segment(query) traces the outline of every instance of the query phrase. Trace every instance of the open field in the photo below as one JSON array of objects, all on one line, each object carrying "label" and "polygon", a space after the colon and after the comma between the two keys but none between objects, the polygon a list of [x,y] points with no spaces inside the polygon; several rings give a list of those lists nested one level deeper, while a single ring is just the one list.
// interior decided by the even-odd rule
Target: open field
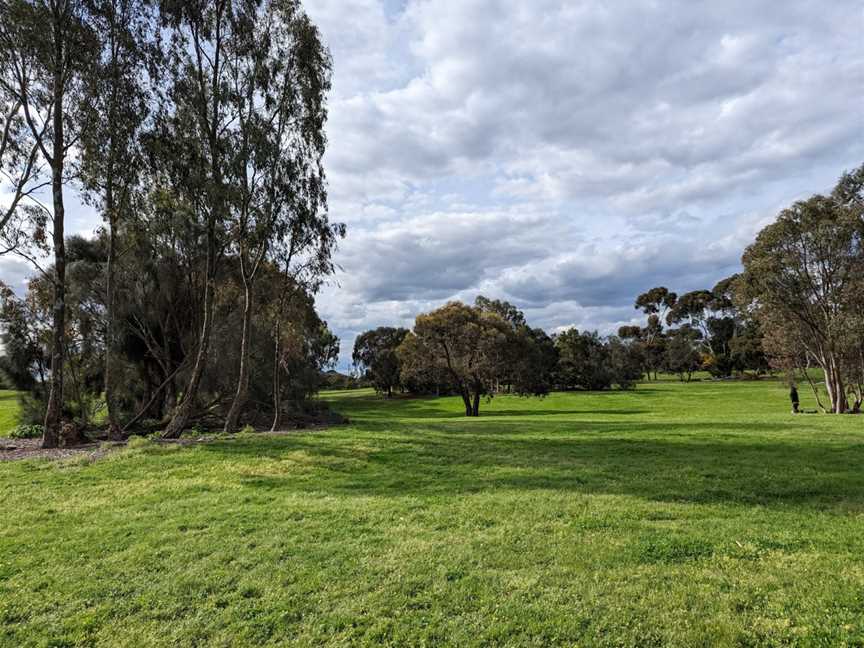
[{"label": "open field", "polygon": [[282,436],[242,435],[234,439],[182,448],[144,443],[94,462],[13,462],[0,464],[0,646],[224,646],[297,644],[675,646],[864,646],[864,417],[789,416],[786,390],[775,382],[675,383],[643,384],[634,393],[556,394],[540,401],[505,397],[483,404],[480,419],[463,419],[458,399],[381,401],[366,391],[326,394],[352,420],[351,425]]},{"label": "open field", "polygon": [[18,424],[19,406],[16,392],[7,390],[0,390],[0,437],[6,435]]}]

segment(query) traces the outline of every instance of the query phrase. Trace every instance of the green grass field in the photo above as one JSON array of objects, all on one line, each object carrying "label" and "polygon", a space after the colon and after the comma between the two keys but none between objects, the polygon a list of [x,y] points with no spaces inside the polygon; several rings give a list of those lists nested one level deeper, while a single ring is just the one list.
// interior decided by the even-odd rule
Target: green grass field
[{"label": "green grass field", "polygon": [[231,440],[180,448],[147,444],[113,453],[97,461],[0,463],[0,643],[4,646],[179,646],[316,645],[827,646],[864,646],[864,417],[790,416],[785,389],[777,382],[677,383],[642,384],[634,393],[556,394],[539,401],[504,396],[485,404],[480,419],[462,419],[458,399],[381,401],[365,391],[326,394],[352,424],[278,437],[243,435]]},{"label": "green grass field", "polygon": [[0,390],[0,437],[7,435],[14,428],[19,424],[19,406],[17,392],[5,390]]}]

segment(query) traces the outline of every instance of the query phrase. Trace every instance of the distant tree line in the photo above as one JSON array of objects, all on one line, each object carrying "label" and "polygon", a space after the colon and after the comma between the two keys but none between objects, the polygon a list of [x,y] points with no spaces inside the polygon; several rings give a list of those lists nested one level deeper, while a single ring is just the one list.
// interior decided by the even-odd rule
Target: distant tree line
[{"label": "distant tree line", "polygon": [[462,398],[466,416],[478,416],[483,398],[499,393],[527,395],[545,395],[552,389],[608,389],[614,385],[622,389],[630,389],[640,377],[640,362],[635,347],[615,337],[602,338],[596,333],[580,332],[574,329],[550,336],[541,329],[529,327],[522,312],[508,302],[479,296],[473,306],[454,301],[416,318],[414,329],[383,327],[365,332],[356,338],[353,356],[356,368],[379,392],[389,397],[397,390],[420,394],[454,394]]},{"label": "distant tree line", "polygon": [[[422,394],[452,394],[461,396],[466,416],[478,416],[482,398],[503,392],[524,395],[544,395],[552,389],[630,389],[641,379],[657,379],[659,372],[674,374],[688,382],[697,370],[717,378],[782,371],[790,382],[808,381],[823,412],[860,412],[864,393],[864,166],[844,175],[830,196],[814,196],[783,211],[775,222],[764,229],[742,257],[744,272],[719,281],[714,287],[678,294],[661,285],[637,296],[634,306],[647,316],[644,325],[622,326],[616,336],[601,337],[598,333],[571,329],[550,335],[527,324],[524,314],[510,303],[479,296],[473,306],[456,301],[417,317],[413,329],[383,327],[362,333],[355,341],[353,357],[357,372],[383,394],[391,396],[396,390]],[[821,369],[823,381],[814,380],[811,369]],[[827,401],[823,403],[818,382],[824,385]]]},{"label": "distant tree line", "polygon": [[[221,422],[227,432],[265,416],[277,427],[288,404],[316,389],[320,369],[334,362],[339,343],[314,311],[313,295],[333,268],[331,256],[345,226],[329,222],[323,157],[332,61],[316,27],[294,0],[211,0],[152,2],[148,0],[0,0],[0,180],[11,199],[0,208],[0,252],[26,257],[40,272],[22,297],[2,286],[3,365],[15,385],[29,392],[28,414],[44,422],[44,447],[75,442],[75,430],[103,416],[114,438],[144,419],[154,420],[165,437],[175,437],[202,417]],[[66,236],[65,202],[73,189],[102,215],[104,227],[94,241]]]}]

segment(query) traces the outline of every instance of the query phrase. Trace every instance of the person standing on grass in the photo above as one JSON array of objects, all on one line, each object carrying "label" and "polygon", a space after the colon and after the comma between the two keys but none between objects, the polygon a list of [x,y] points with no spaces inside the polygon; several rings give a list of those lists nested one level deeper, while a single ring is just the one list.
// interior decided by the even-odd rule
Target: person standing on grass
[{"label": "person standing on grass", "polygon": [[795,414],[799,413],[799,403],[800,405],[799,397],[796,385],[792,382],[790,389],[790,398],[792,405],[792,413]]}]

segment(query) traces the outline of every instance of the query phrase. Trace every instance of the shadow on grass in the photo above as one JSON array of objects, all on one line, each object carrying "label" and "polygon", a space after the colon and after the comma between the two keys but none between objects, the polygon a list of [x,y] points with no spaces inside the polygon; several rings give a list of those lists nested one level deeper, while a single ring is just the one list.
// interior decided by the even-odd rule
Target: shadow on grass
[{"label": "shadow on grass", "polygon": [[[224,460],[249,459],[250,473],[241,483],[253,489],[283,489],[320,494],[393,497],[442,497],[501,489],[537,490],[542,489],[573,493],[629,495],[656,501],[700,503],[729,503],[770,506],[805,506],[817,509],[844,506],[858,512],[864,507],[864,445],[850,443],[824,444],[813,438],[741,438],[739,424],[701,424],[639,423],[639,437],[625,436],[633,429],[624,422],[580,422],[578,432],[545,428],[532,433],[518,423],[495,422],[495,427],[448,432],[447,426],[403,429],[382,425],[365,426],[361,439],[331,434],[252,438],[208,445],[201,449]],[[254,457],[285,461],[284,473],[275,475],[269,466],[266,475],[254,474]],[[302,453],[304,470],[315,470],[314,479],[293,469],[297,452]],[[754,432],[776,431],[776,426],[753,424]]]}]

